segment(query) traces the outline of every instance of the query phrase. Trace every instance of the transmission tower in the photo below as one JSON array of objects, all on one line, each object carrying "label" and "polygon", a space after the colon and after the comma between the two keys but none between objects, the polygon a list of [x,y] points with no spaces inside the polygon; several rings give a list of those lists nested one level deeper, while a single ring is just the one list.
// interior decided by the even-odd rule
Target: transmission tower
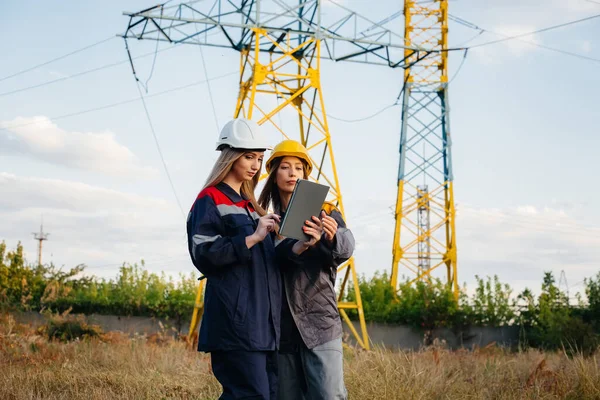
[{"label": "transmission tower", "polygon": [[[238,1],[214,0],[190,2],[167,7],[161,5],[138,12],[124,12],[130,19],[124,38],[157,40],[177,44],[195,44],[230,48],[240,52],[240,69],[239,92],[234,114],[252,119],[285,138],[295,139],[306,145],[315,167],[310,179],[327,184],[331,188],[328,197],[346,215],[336,166],[320,80],[321,59],[381,65],[393,68],[403,68],[427,58],[436,52],[404,45],[404,37],[350,10],[332,3],[339,10],[334,19],[324,22],[320,0],[246,0]],[[341,278],[338,305],[341,314],[359,345],[369,349],[369,345],[354,259],[352,258],[337,269]],[[203,281],[201,281],[190,329],[190,337],[194,337],[203,309]],[[295,126],[289,123],[283,128],[276,118],[284,110],[291,111],[297,115]],[[351,278],[357,299],[351,303],[341,301]],[[346,310],[357,310],[360,322],[360,333],[353,327]]]},{"label": "transmission tower", "polygon": [[[439,50],[428,57],[415,63],[409,63],[404,72],[404,87],[402,103],[402,117],[399,165],[391,282],[395,290],[398,286],[399,273],[401,268],[411,276],[413,281],[431,281],[433,272],[439,268],[446,270],[446,279],[458,298],[457,264],[454,197],[448,98],[448,67],[447,63],[448,35],[448,0],[418,2],[405,0],[404,7],[406,46]],[[406,49],[405,54],[410,62],[417,55]]]},{"label": "transmission tower", "polygon": [[38,241],[38,266],[42,266],[42,255],[43,241],[49,240],[48,239],[49,233],[44,233],[43,226],[43,222],[40,226],[40,231],[36,233],[37,232],[31,233],[34,235],[34,239]]},{"label": "transmission tower", "polygon": [[570,298],[569,287],[565,271],[561,270],[560,276],[559,278],[558,289],[561,290],[565,290],[566,294],[567,300],[570,301]]}]

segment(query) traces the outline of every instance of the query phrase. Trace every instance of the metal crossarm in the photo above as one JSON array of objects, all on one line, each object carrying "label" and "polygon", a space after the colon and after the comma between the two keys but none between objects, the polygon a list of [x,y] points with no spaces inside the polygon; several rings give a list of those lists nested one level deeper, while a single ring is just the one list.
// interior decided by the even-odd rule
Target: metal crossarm
[{"label": "metal crossarm", "polygon": [[[321,58],[336,61],[348,61],[360,63],[383,65],[394,68],[405,68],[436,53],[435,49],[405,46],[403,35],[394,32],[380,23],[374,22],[338,4],[331,2],[335,17],[326,19],[320,11],[320,2],[316,0],[298,1],[293,5],[283,0],[272,0],[268,1],[248,0],[237,2],[225,0],[200,0],[169,6],[160,5],[137,12],[123,12],[131,18],[124,36],[128,38],[157,40],[178,44],[194,44],[230,48],[240,51],[247,49],[253,45],[252,32],[256,29],[262,29],[275,37],[288,34],[292,35],[292,41],[297,45],[310,38],[320,40],[323,48]],[[282,54],[280,50],[265,42],[259,46],[261,52]],[[406,50],[410,50],[410,55],[406,55]]]}]

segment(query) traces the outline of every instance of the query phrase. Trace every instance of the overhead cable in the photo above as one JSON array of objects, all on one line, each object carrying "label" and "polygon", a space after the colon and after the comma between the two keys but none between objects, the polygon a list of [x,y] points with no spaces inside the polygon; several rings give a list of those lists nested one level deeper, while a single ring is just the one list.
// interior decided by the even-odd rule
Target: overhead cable
[{"label": "overhead cable", "polygon": [[600,18],[600,13],[595,15],[591,16],[577,20],[564,23],[540,29],[525,33],[505,37],[505,38],[469,46],[470,49],[474,48],[486,46],[506,41],[520,38],[561,28],[568,26],[577,24],[588,21],[593,19]]},{"label": "overhead cable", "polygon": [[[0,97],[9,95],[33,89],[52,84],[58,82],[78,77],[109,68],[128,63],[130,62],[129,58],[124,60],[108,64],[98,67],[87,70],[71,75],[44,82],[34,85],[6,92],[0,93]],[[171,50],[175,48],[175,46],[143,54],[139,56],[134,57],[133,60],[144,58],[162,52]]]},{"label": "overhead cable", "polygon": [[[596,62],[600,62],[600,59],[565,50],[560,49],[519,38],[514,38],[508,35],[487,29],[482,28],[470,22],[458,17],[448,15],[452,20],[462,25],[475,30],[479,32],[476,36],[466,41],[469,42],[478,37],[483,33],[487,33],[503,37],[506,40],[512,39],[541,48],[551,51],[589,61]],[[478,46],[468,46],[467,49],[473,48]],[[459,45],[463,47],[466,42]],[[497,42],[487,42],[490,43],[498,43]],[[530,33],[524,35],[530,35]]]},{"label": "overhead cable", "polygon": [[76,54],[104,43],[116,37],[112,35],[107,38],[89,45],[66,54],[60,56],[50,60],[36,65],[26,69],[17,72],[7,76],[0,78],[0,82],[11,78],[34,70],[52,63],[63,59]]},{"label": "overhead cable", "polygon": [[[48,118],[51,121],[55,121],[98,111],[140,101],[139,97],[131,99],[112,103],[106,105],[78,111],[76,112],[65,114]],[[190,84],[183,85],[145,96],[146,99],[182,90],[191,87],[206,83],[206,79],[205,80],[197,81]],[[0,130],[10,130],[37,124],[37,122],[27,122],[29,123],[18,124],[4,127],[0,127]],[[211,81],[221,79],[228,76],[237,75],[239,71],[232,71],[232,72],[211,78],[208,80]]]},{"label": "overhead cable", "polygon": [[152,122],[148,108],[145,101],[141,87],[140,81],[136,73],[133,63],[130,51],[129,50],[127,39],[125,38],[124,40],[128,57],[130,61],[133,75],[136,82],[136,87],[138,90],[149,126],[159,155],[166,175],[167,177],[174,196],[184,219],[186,218],[186,215],[181,204],[179,197],[176,190],[159,143],[154,126]]}]

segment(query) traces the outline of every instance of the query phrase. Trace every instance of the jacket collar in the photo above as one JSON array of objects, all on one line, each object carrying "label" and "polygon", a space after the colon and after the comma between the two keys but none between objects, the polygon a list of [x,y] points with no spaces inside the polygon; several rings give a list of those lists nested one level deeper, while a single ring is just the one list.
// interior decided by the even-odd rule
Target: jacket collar
[{"label": "jacket collar", "polygon": [[238,203],[247,200],[245,197],[239,194],[227,184],[223,182],[221,182],[216,185],[216,188],[222,192],[224,194],[234,203]]}]

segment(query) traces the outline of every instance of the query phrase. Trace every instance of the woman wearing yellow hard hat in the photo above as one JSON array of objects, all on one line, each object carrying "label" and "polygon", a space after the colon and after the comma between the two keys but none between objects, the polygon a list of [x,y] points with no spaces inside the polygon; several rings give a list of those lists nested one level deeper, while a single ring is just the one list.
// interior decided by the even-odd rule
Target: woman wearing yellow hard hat
[{"label": "woman wearing yellow hard hat", "polygon": [[[335,291],[337,267],[352,256],[354,249],[354,239],[351,231],[347,229],[341,214],[334,206],[326,202],[319,217],[313,216],[313,221],[306,221],[305,232],[319,240],[291,243],[294,239],[284,239],[280,242],[293,248],[293,256],[279,258],[283,281],[281,316],[281,338],[278,358],[279,370],[279,400],[347,399],[347,393],[343,379],[342,328]],[[269,175],[258,201],[261,207],[272,210],[283,218],[298,179],[308,179],[313,167],[308,151],[301,143],[291,140],[285,140],[276,146],[266,164],[266,170]]]}]

